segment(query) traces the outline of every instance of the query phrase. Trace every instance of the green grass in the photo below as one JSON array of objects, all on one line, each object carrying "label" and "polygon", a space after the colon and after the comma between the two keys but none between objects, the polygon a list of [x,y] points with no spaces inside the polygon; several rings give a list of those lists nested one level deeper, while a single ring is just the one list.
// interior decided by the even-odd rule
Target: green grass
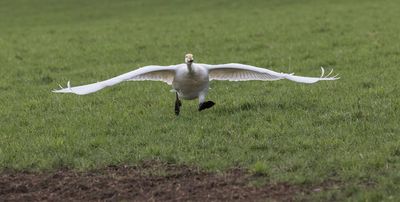
[{"label": "green grass", "polygon": [[[330,191],[314,196],[319,199],[334,199],[350,197],[356,200],[379,200],[400,199],[400,109],[399,63],[400,59],[400,14],[398,1],[313,1],[309,0],[231,1],[108,1],[104,0],[68,1],[42,0],[38,1],[2,0],[0,6],[0,169],[33,170],[45,170],[66,167],[82,170],[112,164],[134,164],[144,159],[159,159],[170,162],[196,165],[209,170],[223,170],[237,165],[266,175],[270,181],[287,181],[295,183],[315,183],[330,179],[344,181],[348,188]],[[342,75],[338,81],[304,85],[287,81],[265,82],[212,82],[208,98],[218,103],[210,110],[197,113],[197,101],[184,101],[181,116],[177,117],[173,114],[174,94],[169,92],[170,87],[160,82],[128,82],[85,96],[52,94],[51,90],[70,80],[74,86],[103,80],[148,64],[170,65],[183,62],[183,55],[191,51],[199,63],[221,63],[238,62],[269,68],[279,72],[294,72],[298,75],[319,76],[321,65]],[[375,186],[365,186],[366,182],[372,182]]]}]

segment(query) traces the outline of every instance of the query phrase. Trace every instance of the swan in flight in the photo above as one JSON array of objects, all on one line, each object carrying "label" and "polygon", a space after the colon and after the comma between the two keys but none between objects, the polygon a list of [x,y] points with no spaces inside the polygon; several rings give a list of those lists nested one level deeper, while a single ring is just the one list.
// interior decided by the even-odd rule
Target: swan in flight
[{"label": "swan in flight", "polygon": [[192,54],[185,54],[185,63],[168,66],[164,66],[152,65],[143,67],[107,80],[91,84],[73,87],[70,86],[70,82],[67,83],[67,87],[52,91],[58,93],[72,93],[80,95],[84,95],[98,91],[106,87],[115,85],[125,81],[133,81],[148,80],[161,81],[171,85],[176,95],[175,108],[175,114],[179,116],[181,104],[180,99],[189,100],[199,98],[199,111],[210,108],[215,104],[213,101],[206,101],[205,99],[209,89],[209,82],[213,80],[243,81],[254,80],[272,81],[273,80],[287,79],[295,82],[304,83],[314,83],[323,80],[334,80],[339,79],[337,76],[329,77],[332,71],[328,75],[324,76],[324,69],[321,67],[322,72],[321,77],[308,77],[296,76],[293,74],[280,73],[270,70],[248,65],[235,63],[211,65],[208,64],[194,63],[194,59]]}]

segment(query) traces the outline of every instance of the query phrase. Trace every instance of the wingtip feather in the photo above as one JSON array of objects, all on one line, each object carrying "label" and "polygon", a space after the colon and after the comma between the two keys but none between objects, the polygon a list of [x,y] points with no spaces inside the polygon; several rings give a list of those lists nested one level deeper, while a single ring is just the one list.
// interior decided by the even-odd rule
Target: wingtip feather
[{"label": "wingtip feather", "polygon": [[320,69],[321,67],[321,76],[319,77],[323,78],[325,71],[323,67],[321,65]]},{"label": "wingtip feather", "polygon": [[59,90],[55,89],[51,91],[54,93],[73,93],[70,83],[70,81],[67,82],[67,86],[66,88],[62,87],[59,83],[58,86],[62,89],[57,89]]}]

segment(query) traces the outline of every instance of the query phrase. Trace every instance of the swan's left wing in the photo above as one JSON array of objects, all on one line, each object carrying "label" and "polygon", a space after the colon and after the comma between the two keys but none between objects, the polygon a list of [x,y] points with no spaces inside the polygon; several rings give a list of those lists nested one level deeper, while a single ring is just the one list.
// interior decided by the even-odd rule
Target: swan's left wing
[{"label": "swan's left wing", "polygon": [[270,70],[243,64],[233,63],[228,64],[221,64],[215,65],[201,64],[208,68],[209,72],[209,80],[220,80],[237,81],[260,80],[275,80],[286,79],[297,82],[304,83],[314,83],[323,80],[335,80],[339,78],[335,76],[333,77],[329,77],[332,71],[326,76],[324,76],[324,70],[321,66],[322,73],[321,77],[311,77],[295,76],[292,74],[280,73]]},{"label": "swan's left wing", "polygon": [[167,83],[171,86],[175,73],[176,67],[175,65],[171,66],[161,66],[149,65],[151,66],[146,66],[118,76],[107,80],[91,84],[73,87],[71,87],[68,81],[67,88],[63,88],[59,90],[55,90],[52,92],[59,93],[72,93],[80,95],[84,95],[98,91],[106,87],[115,85],[124,81],[137,80],[149,80],[162,81]]}]

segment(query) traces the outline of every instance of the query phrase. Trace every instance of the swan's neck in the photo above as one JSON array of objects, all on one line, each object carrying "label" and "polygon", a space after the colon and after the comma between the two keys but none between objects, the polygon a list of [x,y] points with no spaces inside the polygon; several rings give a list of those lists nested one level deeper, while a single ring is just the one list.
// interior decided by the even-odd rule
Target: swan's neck
[{"label": "swan's neck", "polygon": [[192,63],[187,63],[187,67],[190,74],[191,73],[193,72],[192,66]]}]

